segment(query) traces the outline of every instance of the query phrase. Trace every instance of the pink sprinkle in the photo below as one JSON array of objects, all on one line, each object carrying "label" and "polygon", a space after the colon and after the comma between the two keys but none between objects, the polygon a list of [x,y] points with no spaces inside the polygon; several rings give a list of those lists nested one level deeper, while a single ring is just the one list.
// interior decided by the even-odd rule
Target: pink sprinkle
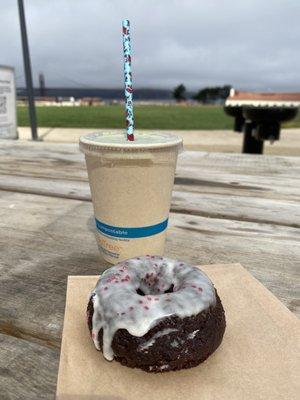
[{"label": "pink sprinkle", "polygon": [[106,286],[105,285],[104,290],[108,290],[108,287]]},{"label": "pink sprinkle", "polygon": [[138,301],[140,302],[138,303],[143,304],[143,301],[141,300]]},{"label": "pink sprinkle", "polygon": [[202,292],[204,290],[200,287],[198,287],[198,290]]},{"label": "pink sprinkle", "polygon": [[168,298],[166,299],[164,300],[170,302],[172,301],[170,298]]},{"label": "pink sprinkle", "polygon": [[144,306],[144,309],[149,310],[149,307],[148,306]]},{"label": "pink sprinkle", "polygon": [[131,306],[129,308],[130,311],[134,310],[134,308],[135,307]]},{"label": "pink sprinkle", "polygon": [[181,263],[180,262],[179,266],[183,266],[185,264]]},{"label": "pink sprinkle", "polygon": [[123,278],[122,280],[121,278],[121,282],[126,282],[127,280]]},{"label": "pink sprinkle", "polygon": [[158,301],[159,299],[160,298],[155,298],[155,301]]},{"label": "pink sprinkle", "polygon": [[125,278],[126,279],[130,280],[130,276],[128,275],[126,275]]},{"label": "pink sprinkle", "polygon": [[147,298],[150,302],[152,299],[149,295]]},{"label": "pink sprinkle", "polygon": [[197,288],[197,286],[196,285],[192,285],[193,288]]},{"label": "pink sprinkle", "polygon": [[122,312],[121,315],[125,315],[125,312]]}]

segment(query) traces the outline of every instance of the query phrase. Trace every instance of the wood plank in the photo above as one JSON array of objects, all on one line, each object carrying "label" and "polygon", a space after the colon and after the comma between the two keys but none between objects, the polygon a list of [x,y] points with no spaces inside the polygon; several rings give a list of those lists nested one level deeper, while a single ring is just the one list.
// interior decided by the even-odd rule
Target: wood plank
[{"label": "wood plank", "polygon": [[211,218],[217,218],[234,220],[239,221],[257,222],[295,227],[300,227],[300,203],[296,201],[278,200],[237,195],[209,194],[195,192],[175,191],[172,198],[171,211],[178,213],[196,215]]},{"label": "wood plank", "polygon": [[[277,184],[298,190],[295,182],[299,183],[300,159],[295,157],[265,156],[255,155],[211,153],[187,151],[179,155],[177,178],[193,178],[186,182],[182,181],[177,183],[189,187],[202,185],[207,183],[208,187],[217,188],[219,183],[225,185],[219,185],[221,189],[239,189],[239,185],[243,184],[250,187],[243,187],[244,192],[247,188],[255,192],[264,190],[272,191],[273,186]],[[41,143],[6,141],[2,141],[0,147],[0,173],[7,175],[29,176],[73,180],[87,180],[87,177],[83,155],[79,152],[78,145],[70,144]],[[292,189],[290,194],[295,194]]]},{"label": "wood plank", "polygon": [[70,144],[56,144],[52,143],[0,140],[0,174],[9,175],[40,177],[51,179],[56,179],[81,180],[87,181],[87,174],[84,159],[84,155],[80,153],[78,145]]},{"label": "wood plank", "polygon": [[87,181],[80,181],[60,179],[39,177],[23,176],[16,176],[0,174],[0,190],[5,191],[10,191],[22,193],[28,193],[53,197],[57,197],[73,199],[87,201],[91,201],[91,197],[89,185]]},{"label": "wood plank", "polygon": [[[63,315],[66,279],[67,275],[96,274],[109,265],[99,257],[94,234],[94,226],[91,203],[73,200],[6,192],[2,192],[0,198],[0,218],[1,224],[0,235],[1,269],[0,281],[2,286],[0,294],[0,332],[7,333],[15,331],[18,337],[55,346],[59,345]],[[170,219],[166,253],[170,257],[181,258],[191,262],[204,264],[240,262],[250,271],[293,311],[299,313],[296,306],[297,296],[295,284],[299,278],[297,266],[299,262],[299,231],[293,228],[245,222],[205,218],[196,216],[173,214]]]},{"label": "wood plank", "polygon": [[[199,191],[190,192],[184,191],[173,191],[171,207],[171,211],[177,213],[197,215],[207,217],[267,223],[296,227],[300,227],[300,205],[299,201],[277,200],[264,198],[223,194],[216,193],[214,194],[202,192],[200,188]],[[42,178],[25,177],[5,175],[0,175],[0,184],[1,190],[13,191],[15,192],[37,194],[41,195],[87,201],[91,201],[91,197],[88,182],[63,180],[54,180]]]},{"label": "wood plank", "polygon": [[[196,167],[200,165],[213,171],[222,171],[226,170],[230,173],[236,173],[257,174],[263,170],[267,172],[271,175],[278,174],[286,174],[291,175],[296,167],[299,171],[300,165],[299,158],[295,157],[275,156],[267,156],[244,154],[236,154],[210,153],[198,151],[185,151],[179,155],[179,163],[191,167]],[[54,166],[60,164],[72,165],[74,163],[78,163],[77,168],[81,163],[81,169],[85,171],[84,160],[84,156],[79,152],[79,148],[77,144],[30,142],[1,140],[0,143],[0,149],[1,159],[8,157],[17,161],[34,162],[41,160],[46,160]],[[77,169],[72,173],[78,173]],[[69,171],[62,171],[63,174]]]},{"label": "wood plank", "polygon": [[3,400],[53,400],[56,388],[56,384],[59,354],[59,350],[46,347],[10,336],[4,335],[0,333],[0,351],[1,355],[0,378],[0,385],[1,389],[0,398]]},{"label": "wood plank", "polygon": [[[2,339],[0,349],[0,377],[3,382],[4,393],[10,393],[12,399],[27,398],[34,399],[37,392],[41,398],[49,399],[48,393],[54,393],[64,310],[67,275],[84,275],[97,274],[108,266],[99,255],[95,239],[91,202],[52,197],[0,191],[0,250],[1,254],[0,271],[0,331]],[[289,227],[238,221],[215,219],[192,215],[171,214],[165,255],[178,258],[197,264],[240,262],[268,288],[296,315],[300,315],[298,283],[299,283],[299,239],[299,231]]]},{"label": "wood plank", "polygon": [[[220,218],[277,224],[298,227],[300,226],[300,175],[299,162],[296,158],[249,156],[243,155],[213,154],[193,152],[186,152],[180,157],[175,182],[175,188],[171,211],[206,216],[213,218]],[[78,148],[71,144],[64,145],[37,143],[14,144],[10,142],[1,147],[0,178],[0,189],[6,190],[91,201],[83,155],[78,152]]]},{"label": "wood plank", "polygon": [[[175,183],[178,190],[209,193],[213,194],[240,195],[251,197],[257,197],[282,200],[292,200],[299,201],[300,197],[300,191],[299,187],[300,182],[299,175],[293,176],[291,170],[291,175],[279,176],[271,176],[267,174],[262,170],[256,175],[251,175],[250,170],[248,174],[228,173],[220,171],[212,172],[201,167],[189,167],[181,166],[176,173]],[[233,158],[232,163],[235,163]]]},{"label": "wood plank", "polygon": [[[84,159],[75,145],[11,142],[7,141],[0,146],[0,188],[6,189],[0,193],[0,239],[1,263],[0,319],[1,363],[0,373],[2,394],[12,399],[27,398],[52,398],[55,388],[56,376],[65,298],[66,277],[70,274],[97,274],[109,265],[100,258],[95,242],[93,217]],[[299,226],[299,160],[295,158],[215,154],[186,152],[179,158],[172,209],[176,214],[171,214],[166,250],[167,256],[180,258],[195,263],[215,263],[240,262],[296,314],[300,315],[299,293],[296,288],[299,281],[299,231],[290,226]],[[11,189],[22,193],[10,193]],[[32,192],[46,196],[34,196]]]}]

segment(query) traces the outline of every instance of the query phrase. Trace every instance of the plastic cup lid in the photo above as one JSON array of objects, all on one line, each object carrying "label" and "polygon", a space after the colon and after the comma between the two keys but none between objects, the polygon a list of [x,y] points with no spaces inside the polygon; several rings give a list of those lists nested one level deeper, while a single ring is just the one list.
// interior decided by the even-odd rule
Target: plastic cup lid
[{"label": "plastic cup lid", "polygon": [[96,132],[80,137],[80,149],[84,152],[112,150],[119,151],[155,150],[166,148],[175,147],[182,148],[182,138],[174,134],[158,132],[151,132],[135,133],[135,141],[128,141],[125,134],[113,132]]}]

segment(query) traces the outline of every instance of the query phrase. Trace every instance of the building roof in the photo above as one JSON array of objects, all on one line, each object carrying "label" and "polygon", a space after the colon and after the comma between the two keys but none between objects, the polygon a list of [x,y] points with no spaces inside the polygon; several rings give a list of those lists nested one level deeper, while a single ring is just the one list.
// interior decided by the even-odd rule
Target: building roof
[{"label": "building roof", "polygon": [[230,94],[225,103],[226,106],[242,106],[244,105],[260,107],[300,107],[300,93],[268,93],[254,92],[238,91],[231,88]]}]

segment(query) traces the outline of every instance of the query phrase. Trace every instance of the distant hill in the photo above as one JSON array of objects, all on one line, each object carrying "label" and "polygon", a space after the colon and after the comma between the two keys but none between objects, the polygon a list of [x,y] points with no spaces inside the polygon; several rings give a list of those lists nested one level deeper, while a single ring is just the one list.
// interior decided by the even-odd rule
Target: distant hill
[{"label": "distant hill", "polygon": [[[104,100],[122,100],[124,97],[124,89],[107,89],[97,88],[93,89],[87,88],[45,88],[45,96],[50,97],[72,97],[76,98],[89,97],[99,97]],[[164,89],[134,89],[134,100],[172,100],[172,90]],[[18,88],[17,91],[18,96],[26,96],[26,88]],[[39,96],[40,92],[38,88],[35,88],[34,91],[35,96]]]}]

